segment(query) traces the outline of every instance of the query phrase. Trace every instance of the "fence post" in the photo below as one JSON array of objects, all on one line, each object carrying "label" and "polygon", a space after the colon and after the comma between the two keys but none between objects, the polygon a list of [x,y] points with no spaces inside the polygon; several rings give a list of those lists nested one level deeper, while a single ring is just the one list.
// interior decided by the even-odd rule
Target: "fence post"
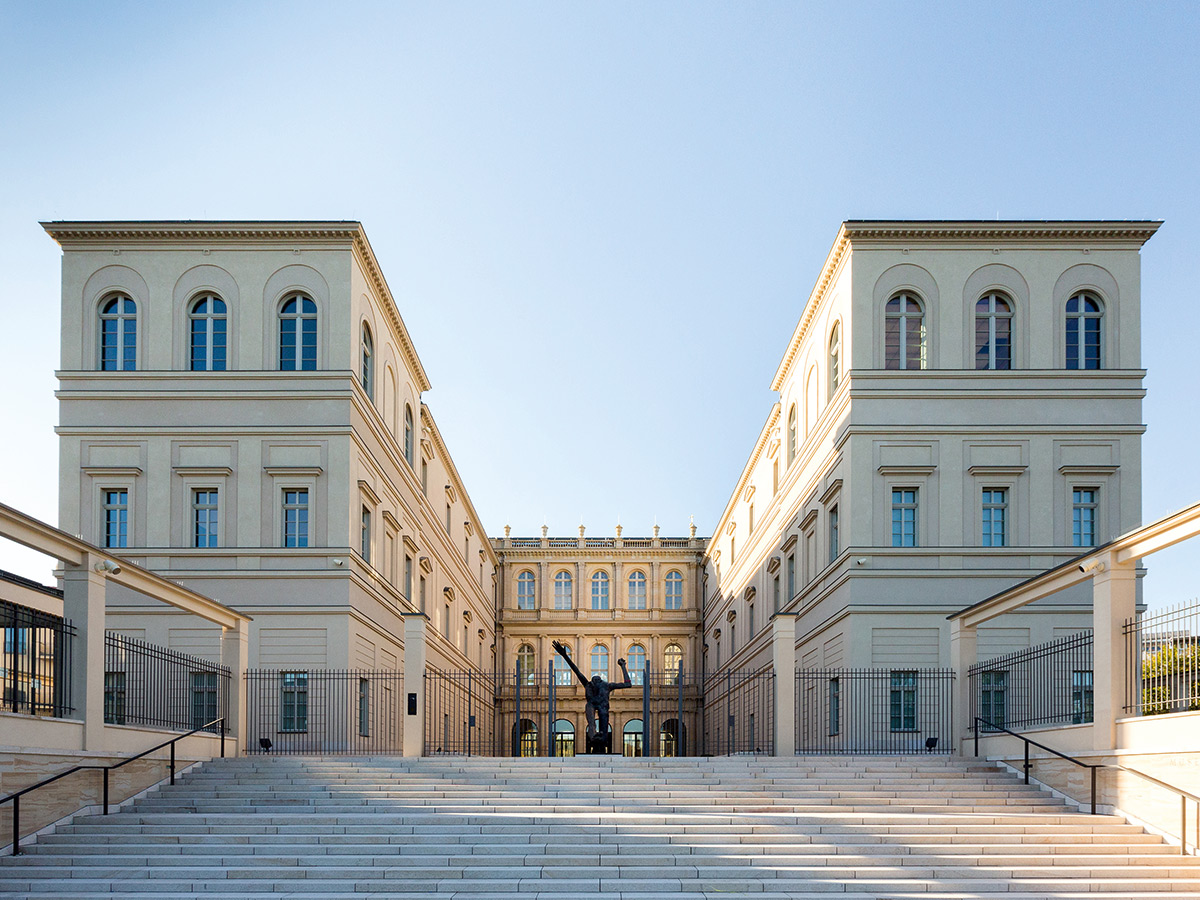
[{"label": "fence post", "polygon": [[649,757],[650,727],[650,704],[651,674],[649,661],[644,665],[643,680],[643,726],[642,757]]},{"label": "fence post", "polygon": [[516,667],[515,698],[515,720],[513,744],[513,757],[523,757],[521,689],[522,673],[521,664],[518,660]]},{"label": "fence post", "polygon": [[20,797],[18,796],[13,798],[13,822],[12,829],[13,833],[12,848],[12,856],[20,855]]},{"label": "fence post", "polygon": [[776,613],[771,618],[772,630],[772,655],[775,678],[774,691],[774,755],[787,757],[794,756],[796,751],[796,656],[795,652],[796,618],[792,615]]},{"label": "fence post", "polygon": [[548,716],[547,739],[547,756],[552,758],[555,754],[554,739],[554,727],[556,716],[556,686],[553,661],[549,661],[548,666]]},{"label": "fence post", "polygon": [[403,688],[408,696],[402,733],[403,753],[404,757],[419,757],[424,755],[425,745],[425,699],[424,681],[426,662],[426,634],[428,618],[424,613],[409,613],[404,615],[405,644],[404,649]]},{"label": "fence post", "polygon": [[678,695],[678,707],[675,734],[675,754],[677,757],[685,755],[683,723],[683,686],[684,672],[682,658],[677,669]]}]

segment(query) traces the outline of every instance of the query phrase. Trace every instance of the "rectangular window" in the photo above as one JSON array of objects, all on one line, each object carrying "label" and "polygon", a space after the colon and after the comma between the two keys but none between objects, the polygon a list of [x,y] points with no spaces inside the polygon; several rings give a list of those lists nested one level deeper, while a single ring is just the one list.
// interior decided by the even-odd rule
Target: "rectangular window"
[{"label": "rectangular window", "polygon": [[360,551],[362,558],[365,562],[370,562],[371,554],[371,511],[364,505],[361,512],[361,520]]},{"label": "rectangular window", "polygon": [[[1006,705],[1007,671],[998,670],[981,672],[980,717],[988,724],[1004,727],[1006,723]],[[988,730],[986,723],[983,729]]]},{"label": "rectangular window", "polygon": [[404,569],[403,590],[405,598],[411,601],[412,597],[413,577],[413,560],[411,556],[406,553],[404,559]]},{"label": "rectangular window", "polygon": [[1094,699],[1093,694],[1093,670],[1075,670],[1072,676],[1072,724],[1078,724],[1089,723],[1093,722]]},{"label": "rectangular window", "polygon": [[308,522],[309,514],[307,489],[289,489],[283,491],[283,546],[291,548],[303,548],[308,546],[309,537],[308,532]]},{"label": "rectangular window", "polygon": [[1097,545],[1097,489],[1091,489],[1075,488],[1073,492],[1072,525],[1072,538],[1073,546],[1080,547],[1093,547]]},{"label": "rectangular window", "polygon": [[370,733],[369,726],[369,681],[365,678],[360,678],[358,682],[358,732],[360,736],[368,737]]},{"label": "rectangular window", "polygon": [[109,548],[124,548],[128,546],[128,491],[123,489],[104,491],[103,513],[104,517],[104,547]]},{"label": "rectangular window", "polygon": [[452,638],[451,631],[451,606],[448,602],[444,607],[443,628],[443,632],[448,640]]},{"label": "rectangular window", "polygon": [[839,519],[839,510],[837,505],[830,508],[828,516],[829,530],[829,561],[832,562],[837,558],[840,552]]},{"label": "rectangular window", "polygon": [[891,671],[890,707],[890,727],[893,732],[917,731],[917,671]]},{"label": "rectangular window", "polygon": [[736,640],[736,627],[733,623],[729,625],[730,639],[730,648],[729,652],[731,657],[736,654],[737,649]]},{"label": "rectangular window", "polygon": [[281,701],[280,732],[306,732],[308,728],[308,672],[283,672],[281,676]]},{"label": "rectangular window", "polygon": [[753,603],[748,604],[748,616],[749,634],[752,638],[755,633],[755,607]]},{"label": "rectangular window", "polygon": [[192,724],[192,728],[200,728],[214,722],[218,717],[218,676],[217,672],[202,671],[191,673]]},{"label": "rectangular window", "polygon": [[780,609],[780,578],[778,574],[776,574],[773,579],[773,587],[772,591],[773,595],[773,610],[777,613]]},{"label": "rectangular window", "polygon": [[917,515],[918,511],[918,493],[916,489],[892,489],[892,547],[918,547]]},{"label": "rectangular window", "polygon": [[1007,489],[982,489],[982,546],[989,547],[1002,547],[1007,545]]},{"label": "rectangular window", "polygon": [[20,655],[28,652],[28,635],[30,629],[24,628],[5,627],[4,632],[4,652],[7,654],[16,654]]},{"label": "rectangular window", "polygon": [[829,682],[828,711],[828,728],[830,737],[840,734],[840,678],[831,678]]},{"label": "rectangular window", "polygon": [[451,506],[448,501],[445,508],[445,528],[448,534],[451,532]]},{"label": "rectangular window", "polygon": [[422,457],[420,469],[420,481],[423,494],[428,495],[428,462]]},{"label": "rectangular window", "polygon": [[789,603],[795,595],[796,590],[795,567],[795,559],[794,555],[789,555],[786,562],[787,588],[787,600]]},{"label": "rectangular window", "polygon": [[205,548],[218,546],[218,491],[214,489],[198,489],[192,491],[192,547]]},{"label": "rectangular window", "polygon": [[424,575],[419,577],[419,608],[422,613],[426,613],[426,579]]},{"label": "rectangular window", "polygon": [[106,724],[125,725],[126,695],[126,672],[106,672],[104,676],[104,720]]}]

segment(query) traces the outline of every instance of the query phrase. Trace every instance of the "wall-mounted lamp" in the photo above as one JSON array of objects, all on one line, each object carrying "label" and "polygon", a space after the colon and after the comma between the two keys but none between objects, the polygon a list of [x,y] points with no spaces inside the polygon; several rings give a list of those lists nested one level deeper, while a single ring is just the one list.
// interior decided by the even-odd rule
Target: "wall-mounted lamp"
[{"label": "wall-mounted lamp", "polygon": [[1082,573],[1103,572],[1106,568],[1104,562],[1098,559],[1093,559],[1077,566]]},{"label": "wall-mounted lamp", "polygon": [[343,567],[345,564],[345,560],[342,558],[334,558],[332,561],[333,565],[337,567]]},{"label": "wall-mounted lamp", "polygon": [[867,557],[860,557],[855,560],[855,565],[860,566],[866,566],[869,561]]},{"label": "wall-mounted lamp", "polygon": [[98,572],[114,575],[120,574],[122,570],[120,565],[110,560],[102,560],[94,565],[94,569]]}]

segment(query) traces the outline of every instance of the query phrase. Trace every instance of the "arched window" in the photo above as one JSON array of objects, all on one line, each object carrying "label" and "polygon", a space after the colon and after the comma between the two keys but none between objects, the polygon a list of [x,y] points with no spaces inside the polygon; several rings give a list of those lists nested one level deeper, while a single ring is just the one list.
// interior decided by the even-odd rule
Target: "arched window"
[{"label": "arched window", "polygon": [[1013,312],[1011,300],[1002,293],[990,293],[977,301],[975,309],[975,355],[976,369],[1011,370],[1011,328]]},{"label": "arched window", "polygon": [[535,606],[535,591],[536,587],[534,574],[530,571],[523,571],[517,578],[517,609],[522,610],[533,610]]},{"label": "arched window", "polygon": [[647,585],[645,573],[639,571],[633,571],[628,578],[628,610],[647,610]]},{"label": "arched window", "polygon": [[829,393],[830,397],[836,392],[840,383],[840,333],[839,324],[835,323],[831,331],[828,354],[828,373]]},{"label": "arched window", "polygon": [[533,646],[527,643],[521,645],[517,653],[517,661],[519,677],[523,684],[534,684],[536,676],[536,656]]},{"label": "arched window", "polygon": [[514,723],[513,730],[514,734],[515,754],[521,757],[538,757],[538,731],[536,723],[529,719],[522,718],[519,723]]},{"label": "arched window", "polygon": [[135,302],[126,295],[117,295],[105,301],[100,309],[100,322],[99,369],[106,371],[131,371],[136,369],[137,311]]},{"label": "arched window", "polygon": [[554,584],[554,610],[570,610],[572,606],[572,577],[568,571],[560,571],[555,575]]},{"label": "arched window", "polygon": [[609,670],[609,652],[607,646],[603,644],[597,644],[593,646],[591,653],[591,676],[600,675],[604,680],[608,680]]},{"label": "arched window", "polygon": [[411,468],[414,463],[414,419],[412,409],[410,405],[405,403],[404,430],[404,450],[405,458]]},{"label": "arched window", "polygon": [[795,458],[797,449],[797,410],[794,404],[790,408],[788,419],[787,444],[787,465],[790,466],[793,462]]},{"label": "arched window", "polygon": [[289,297],[281,307],[279,318],[279,369],[284,371],[315,370],[317,351],[317,307],[312,299],[302,294],[297,294]]},{"label": "arched window", "polygon": [[193,302],[189,315],[190,325],[190,370],[195,371],[225,371],[227,362],[227,306],[220,297],[213,295],[202,295]]},{"label": "arched window", "polygon": [[678,610],[682,608],[683,602],[683,576],[679,571],[673,570],[667,573],[665,581],[665,592],[664,605],[666,610]]},{"label": "arched window", "polygon": [[624,757],[639,757],[643,755],[643,720],[638,718],[629,720],[623,728],[623,744],[622,751]]},{"label": "arched window", "polygon": [[678,683],[678,678],[683,659],[683,650],[677,643],[671,643],[664,649],[664,669],[671,684]]},{"label": "arched window", "polygon": [[644,680],[646,661],[646,652],[643,646],[635,643],[630,645],[627,651],[627,667],[629,671],[631,680],[633,684],[642,684]]},{"label": "arched window", "polygon": [[553,725],[554,756],[560,758],[571,757],[575,756],[575,728],[573,723],[566,719],[557,719]]},{"label": "arched window", "polygon": [[686,731],[677,718],[663,720],[660,729],[660,745],[659,756],[664,757],[673,757],[685,755]]},{"label": "arched window", "polygon": [[361,382],[364,391],[370,399],[374,400],[374,393],[375,381],[374,372],[375,362],[372,336],[369,326],[364,322],[361,329]]},{"label": "arched window", "polygon": [[1070,297],[1066,306],[1066,369],[1100,369],[1102,365],[1102,332],[1103,304],[1099,299],[1086,291]]},{"label": "arched window", "polygon": [[885,314],[885,368],[905,370],[912,369],[924,369],[926,365],[926,332],[922,301],[914,294],[903,292],[891,298],[886,305]]},{"label": "arched window", "polygon": [[609,596],[609,575],[603,571],[596,571],[591,578],[591,609],[597,611],[603,611],[610,609]]},{"label": "arched window", "polygon": [[556,652],[553,659],[554,673],[555,685],[570,685],[573,680],[573,673],[566,661]]}]

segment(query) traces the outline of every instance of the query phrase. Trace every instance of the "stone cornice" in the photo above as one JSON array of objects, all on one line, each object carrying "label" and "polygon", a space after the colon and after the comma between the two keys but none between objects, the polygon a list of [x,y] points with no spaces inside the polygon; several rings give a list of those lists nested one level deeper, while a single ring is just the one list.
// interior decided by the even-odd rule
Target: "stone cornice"
[{"label": "stone cornice", "polygon": [[431,386],[361,223],[356,221],[163,221],[61,221],[40,223],[46,232],[62,246],[82,249],[107,248],[116,242],[130,247],[163,244],[196,243],[206,245],[196,249],[208,249],[214,243],[231,246],[246,244],[272,244],[279,248],[289,248],[298,245],[335,246],[348,244],[382,302],[385,312],[398,336],[402,351],[415,375],[421,392],[429,390]]}]

